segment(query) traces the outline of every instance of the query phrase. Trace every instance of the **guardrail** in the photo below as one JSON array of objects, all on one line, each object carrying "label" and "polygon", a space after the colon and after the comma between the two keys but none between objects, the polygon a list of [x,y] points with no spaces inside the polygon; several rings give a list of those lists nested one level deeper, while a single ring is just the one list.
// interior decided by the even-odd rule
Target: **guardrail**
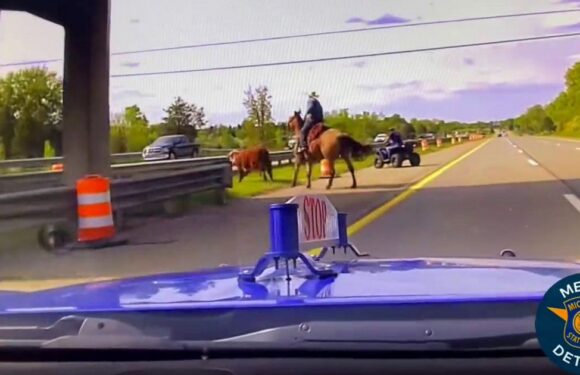
[{"label": "guardrail", "polygon": [[[212,156],[210,157],[203,157],[183,159],[119,164],[112,165],[111,170],[111,179],[117,179],[134,177],[138,175],[147,175],[159,173],[166,173],[177,170],[195,169],[200,166],[223,163],[230,163],[225,156]],[[62,172],[56,171],[42,171],[27,173],[15,174],[0,176],[0,194],[39,189],[44,188],[62,187],[63,184],[61,180]],[[270,154],[274,165],[279,165],[290,163],[293,159],[293,155],[292,151],[277,151]]]},{"label": "guardrail", "polygon": [[[207,191],[216,191],[216,200],[223,204],[225,200],[225,189],[232,186],[232,172],[230,163],[224,160],[222,162],[173,171],[121,179],[112,181],[111,188],[111,197],[117,226],[122,225],[123,211],[134,207],[138,207],[146,203],[163,201],[193,193]],[[41,189],[5,194],[0,195],[0,233],[21,228],[28,228],[38,225],[64,223],[76,229],[76,196],[75,189],[71,187],[58,187],[47,189]]]},{"label": "guardrail", "polygon": [[[50,158],[39,158],[17,159],[0,160],[0,171],[14,169],[49,169],[53,164],[64,163],[64,157],[52,157]],[[111,155],[111,164],[122,164],[143,161],[142,154],[141,152],[131,152],[129,153],[119,153]],[[203,148],[200,151],[200,156],[221,156],[225,155],[232,150],[227,149]]]}]

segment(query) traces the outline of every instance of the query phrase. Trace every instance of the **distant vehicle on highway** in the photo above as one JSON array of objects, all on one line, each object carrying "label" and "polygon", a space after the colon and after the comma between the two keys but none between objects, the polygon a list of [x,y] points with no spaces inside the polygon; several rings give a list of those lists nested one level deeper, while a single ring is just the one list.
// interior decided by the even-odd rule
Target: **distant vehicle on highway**
[{"label": "distant vehicle on highway", "polygon": [[387,141],[388,137],[388,135],[383,133],[379,134],[374,138],[374,143],[383,143]]},{"label": "distant vehicle on highway", "polygon": [[160,137],[154,141],[151,145],[145,147],[142,153],[143,159],[147,161],[158,160],[164,160],[188,157],[197,157],[199,154],[199,145],[193,143],[184,135],[169,135]]},{"label": "distant vehicle on highway", "polygon": [[434,134],[430,133],[426,133],[419,136],[418,135],[418,139],[423,140],[421,139],[430,140],[435,140],[436,138]]}]

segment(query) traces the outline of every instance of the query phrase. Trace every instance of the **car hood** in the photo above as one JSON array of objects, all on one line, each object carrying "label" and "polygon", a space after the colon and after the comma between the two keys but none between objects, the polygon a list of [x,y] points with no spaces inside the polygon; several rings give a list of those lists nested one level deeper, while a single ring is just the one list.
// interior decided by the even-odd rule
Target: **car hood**
[{"label": "car hood", "polygon": [[384,260],[360,260],[329,263],[338,273],[337,277],[326,279],[313,278],[299,265],[288,282],[284,270],[269,269],[255,282],[243,282],[238,280],[238,274],[248,267],[225,267],[188,273],[163,274],[83,284],[35,292],[0,292],[0,314],[48,311],[105,311],[124,310],[234,308],[294,305],[387,304],[438,302],[539,300],[550,286],[563,277],[580,272],[580,264],[575,263],[548,261],[527,261],[510,259],[432,258]]}]

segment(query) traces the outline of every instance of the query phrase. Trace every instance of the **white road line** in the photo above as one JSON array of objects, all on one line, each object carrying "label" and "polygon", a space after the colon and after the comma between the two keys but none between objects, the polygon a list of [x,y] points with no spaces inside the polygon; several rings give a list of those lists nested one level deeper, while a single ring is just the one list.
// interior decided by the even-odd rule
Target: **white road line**
[{"label": "white road line", "polygon": [[518,153],[522,154],[524,152],[522,150],[518,150]]},{"label": "white road line", "polygon": [[538,166],[538,164],[535,160],[528,158],[527,160],[530,165],[534,166]]},{"label": "white road line", "polygon": [[564,198],[578,211],[580,212],[580,200],[576,195],[572,194],[563,194]]}]

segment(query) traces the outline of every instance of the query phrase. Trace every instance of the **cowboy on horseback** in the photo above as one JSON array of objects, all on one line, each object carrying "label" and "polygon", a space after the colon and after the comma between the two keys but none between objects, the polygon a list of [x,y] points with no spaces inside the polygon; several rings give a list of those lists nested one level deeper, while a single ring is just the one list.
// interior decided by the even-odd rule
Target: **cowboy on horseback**
[{"label": "cowboy on horseback", "polygon": [[305,152],[308,148],[308,135],[313,126],[319,123],[323,122],[324,118],[323,112],[323,108],[318,100],[318,96],[316,92],[312,92],[309,96],[309,99],[307,103],[307,109],[305,115],[305,121],[300,134],[300,146],[298,152]]}]

